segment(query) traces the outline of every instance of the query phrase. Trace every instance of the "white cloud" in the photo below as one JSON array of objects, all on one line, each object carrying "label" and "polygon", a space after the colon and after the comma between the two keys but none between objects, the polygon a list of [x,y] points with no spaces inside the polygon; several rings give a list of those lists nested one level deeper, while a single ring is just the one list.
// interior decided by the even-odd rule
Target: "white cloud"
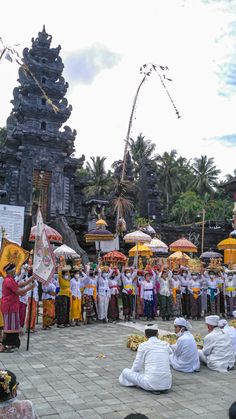
[{"label": "white cloud", "polygon": [[[174,81],[168,85],[177,107],[182,115],[181,119],[177,119],[174,111],[155,73],[142,88],[139,98],[131,135],[135,138],[140,132],[157,144],[156,151],[160,153],[175,148],[183,155],[189,158],[203,154],[213,156],[223,175],[236,169],[234,155],[236,144],[230,147],[218,138],[236,133],[235,113],[236,97],[231,88],[229,98],[221,66],[225,63],[234,64],[234,46],[235,38],[231,28],[235,18],[234,12],[227,1],[218,1],[204,2],[200,0],[150,0],[146,2],[139,0],[104,0],[50,1],[42,0],[35,11],[35,3],[29,0],[18,2],[3,0],[1,4],[6,19],[1,20],[1,35],[8,44],[19,42],[22,47],[30,45],[31,37],[35,37],[45,22],[46,29],[53,37],[53,47],[61,43],[62,49],[61,54],[63,61],[77,50],[91,50],[93,44],[100,44],[115,57],[122,54],[122,59],[113,66],[101,65],[88,84],[81,84],[81,77],[69,79],[69,65],[65,69],[70,87],[66,96],[74,108],[68,125],[77,129],[78,134],[76,142],[77,154],[85,154],[87,159],[93,155],[107,155],[109,163],[122,157],[125,138],[134,95],[141,79],[138,68],[146,61],[170,66]],[[11,108],[10,102],[17,77],[17,68],[8,62],[1,62],[0,67],[0,126],[4,125]],[[223,88],[227,95],[219,95]]]}]

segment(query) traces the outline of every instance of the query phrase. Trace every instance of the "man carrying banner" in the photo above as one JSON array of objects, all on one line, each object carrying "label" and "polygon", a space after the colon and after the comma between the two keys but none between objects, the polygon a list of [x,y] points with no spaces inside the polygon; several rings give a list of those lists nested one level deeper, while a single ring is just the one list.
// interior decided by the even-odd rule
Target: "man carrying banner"
[{"label": "man carrying banner", "polygon": [[0,352],[8,352],[15,348],[19,348],[20,346],[19,331],[20,333],[19,307],[20,305],[19,296],[25,295],[28,291],[34,289],[34,281],[32,276],[27,281],[19,282],[17,283],[14,278],[16,270],[16,266],[13,264],[9,264],[3,268],[7,275],[3,281],[2,290],[2,307],[1,307],[4,319],[4,334],[2,343],[0,347]]}]

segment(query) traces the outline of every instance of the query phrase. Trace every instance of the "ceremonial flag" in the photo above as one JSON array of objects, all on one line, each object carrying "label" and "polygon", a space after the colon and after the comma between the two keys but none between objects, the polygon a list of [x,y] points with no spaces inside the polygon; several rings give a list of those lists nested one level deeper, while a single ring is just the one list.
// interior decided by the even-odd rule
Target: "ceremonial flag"
[{"label": "ceremonial flag", "polygon": [[46,284],[50,282],[54,274],[55,270],[55,259],[51,245],[47,236],[43,222],[42,215],[40,210],[38,210],[37,217],[37,228],[35,242],[34,253],[33,270],[33,274],[36,279],[43,284]]},{"label": "ceremonial flag", "polygon": [[10,241],[3,237],[2,241],[2,245],[0,253],[0,276],[6,277],[6,271],[5,273],[4,267],[10,263],[15,264],[16,268],[16,273],[19,274],[21,267],[29,257],[29,253],[16,243]]}]

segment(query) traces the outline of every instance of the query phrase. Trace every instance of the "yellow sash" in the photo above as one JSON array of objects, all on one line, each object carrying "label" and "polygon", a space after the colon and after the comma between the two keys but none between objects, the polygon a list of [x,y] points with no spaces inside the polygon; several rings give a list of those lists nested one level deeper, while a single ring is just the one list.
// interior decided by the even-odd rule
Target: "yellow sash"
[{"label": "yellow sash", "polygon": [[124,289],[128,290],[132,290],[132,295],[134,295],[135,294],[134,290],[134,286],[132,285],[124,285]]},{"label": "yellow sash", "polygon": [[86,285],[85,289],[88,288],[95,290],[94,291],[93,296],[95,301],[97,297],[97,290],[96,285],[90,284],[88,285]]},{"label": "yellow sash", "polygon": [[193,294],[194,299],[198,299],[200,288],[192,288]]},{"label": "yellow sash", "polygon": [[235,287],[226,287],[226,291],[228,292],[235,291],[236,289]]},{"label": "yellow sash", "polygon": [[176,304],[177,296],[177,294],[178,288],[174,288],[172,289],[173,295],[173,300],[174,304]]}]

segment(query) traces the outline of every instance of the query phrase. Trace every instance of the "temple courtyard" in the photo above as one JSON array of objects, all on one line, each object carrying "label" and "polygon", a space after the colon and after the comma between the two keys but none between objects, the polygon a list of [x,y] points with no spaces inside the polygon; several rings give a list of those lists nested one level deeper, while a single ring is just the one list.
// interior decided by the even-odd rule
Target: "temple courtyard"
[{"label": "temple courtyard", "polygon": [[[103,419],[123,418],[128,414],[137,412],[145,414],[149,419],[168,418],[188,418],[223,419],[228,417],[228,409],[232,402],[236,400],[235,386],[236,370],[223,374],[211,371],[202,366],[200,373],[186,374],[173,371],[173,388],[168,394],[160,395],[146,392],[136,388],[124,388],[119,385],[118,377],[123,368],[131,366],[136,353],[126,347],[127,336],[140,332],[136,328],[143,329],[145,322],[130,323],[135,329],[121,323],[115,324],[103,324],[95,322],[91,325],[62,329],[54,328],[49,331],[42,331],[38,324],[38,332],[31,335],[29,352],[26,351],[26,336],[22,337],[22,346],[18,352],[1,354],[0,367],[4,367],[16,373],[19,384],[19,398],[31,399],[40,418],[52,419],[56,418],[73,419],[80,418]],[[206,334],[206,328],[203,321],[194,321],[193,333]],[[161,330],[172,330],[174,322],[166,322],[158,321]]]}]

